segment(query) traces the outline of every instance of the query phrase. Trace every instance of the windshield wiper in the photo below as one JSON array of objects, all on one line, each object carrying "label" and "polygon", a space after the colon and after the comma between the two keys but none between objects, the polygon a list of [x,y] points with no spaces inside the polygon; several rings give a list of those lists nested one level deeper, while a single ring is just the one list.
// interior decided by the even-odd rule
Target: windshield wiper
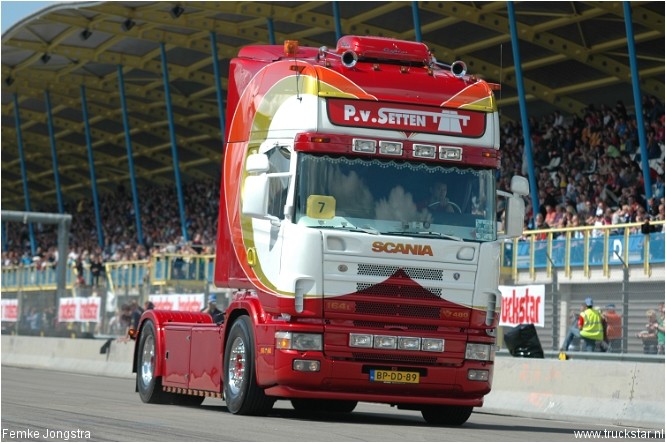
[{"label": "windshield wiper", "polygon": [[439,233],[441,232],[427,231],[414,232],[404,231],[393,231],[391,232],[382,232],[389,235],[412,236],[418,236],[422,237],[433,236],[449,239],[451,240],[463,242],[464,240],[463,238],[447,234]]},{"label": "windshield wiper", "polygon": [[319,226],[311,226],[311,227],[323,229],[336,229],[343,230],[351,232],[362,232],[367,233],[373,235],[377,235],[381,233],[377,230],[372,228],[366,227],[358,227],[350,225],[345,226],[335,225],[321,225]]}]

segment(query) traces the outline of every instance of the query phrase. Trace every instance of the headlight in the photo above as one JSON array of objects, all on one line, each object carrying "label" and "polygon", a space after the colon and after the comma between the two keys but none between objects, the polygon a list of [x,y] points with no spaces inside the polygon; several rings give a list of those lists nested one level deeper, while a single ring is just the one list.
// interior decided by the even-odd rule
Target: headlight
[{"label": "headlight", "polygon": [[373,335],[367,334],[363,334],[351,333],[349,337],[349,347],[366,348],[373,348]]},{"label": "headlight", "polygon": [[489,361],[493,360],[494,356],[493,351],[494,346],[490,344],[468,343],[466,346],[465,358],[470,360]]},{"label": "headlight", "polygon": [[417,337],[398,337],[398,349],[404,350],[408,350],[419,351],[421,346],[421,339]]},{"label": "headlight", "polygon": [[422,341],[422,350],[430,352],[443,352],[444,350],[445,343],[444,339],[424,338]]},{"label": "headlight", "polygon": [[393,336],[375,335],[374,338],[374,348],[379,349],[396,349],[397,345],[397,336]]},{"label": "headlight", "polygon": [[275,333],[276,345],[276,349],[307,351],[313,350],[320,351],[323,349],[323,340],[321,334],[302,333],[284,332],[280,331]]}]

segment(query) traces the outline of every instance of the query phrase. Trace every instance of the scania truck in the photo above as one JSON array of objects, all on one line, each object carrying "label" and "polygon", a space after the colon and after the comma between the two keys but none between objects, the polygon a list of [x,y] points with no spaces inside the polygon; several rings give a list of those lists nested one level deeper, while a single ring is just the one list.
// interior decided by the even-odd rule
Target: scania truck
[{"label": "scania truck", "polygon": [[[361,402],[373,402],[421,412],[426,422],[438,425],[462,425],[491,389],[501,293],[498,289],[500,241],[522,233],[527,179],[513,176],[510,192],[495,189],[500,158],[499,117],[492,84],[467,73],[465,63],[440,64],[424,43],[365,36],[344,36],[334,49],[303,47],[296,41],[244,47],[230,63],[214,284],[233,293],[223,321],[215,324],[207,314],[151,310],[144,313],[135,337],[136,388],[144,402],[198,405],[207,397],[223,398],[231,414],[266,415],[278,399],[289,400],[296,410],[349,413]],[[505,208],[499,217],[497,201],[503,199]]]}]

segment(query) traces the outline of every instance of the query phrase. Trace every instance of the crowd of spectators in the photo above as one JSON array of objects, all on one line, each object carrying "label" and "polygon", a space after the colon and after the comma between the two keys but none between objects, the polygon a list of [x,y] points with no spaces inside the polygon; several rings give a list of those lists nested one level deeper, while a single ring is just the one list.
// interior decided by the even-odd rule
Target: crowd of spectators
[{"label": "crowd of spectators", "polygon": [[[538,208],[532,208],[532,199],[526,199],[525,230],[605,225],[664,220],[664,106],[656,97],[645,96],[642,103],[647,142],[647,151],[652,197],[646,200],[636,116],[628,112],[621,100],[614,106],[589,106],[581,116],[573,115],[566,118],[558,111],[539,120],[533,118],[529,119],[535,178],[538,190]],[[528,176],[528,163],[524,153],[522,127],[514,122],[503,124],[501,133],[502,161],[497,188],[508,191],[510,178],[514,175]],[[651,230],[660,229],[654,225]]]},{"label": "crowd of spectators", "polygon": [[[645,96],[642,103],[653,197],[646,201],[638,138],[637,120],[619,100],[615,106],[589,106],[582,115],[564,116],[558,111],[539,119],[531,118],[529,122],[539,206],[535,217],[531,199],[526,199],[525,229],[541,229],[614,224],[664,219],[664,106],[657,98]],[[93,203],[87,199],[69,203],[65,211],[73,215],[68,263],[74,265],[149,259],[151,254],[174,253],[212,253],[215,242],[219,192],[219,183],[194,181],[184,186],[186,220],[189,242],[185,241],[182,233],[175,187],[154,186],[139,189],[139,197],[144,244],[138,242],[132,194],[120,184],[116,191],[100,196],[100,214],[103,226],[104,247],[99,245]],[[56,229],[53,225],[33,225],[37,246],[36,255],[31,255],[27,225],[6,224],[6,249],[1,256],[3,265],[40,265],[57,262]],[[498,189],[508,191],[510,178],[514,175],[528,176],[521,126],[515,122],[506,122],[501,129],[502,162],[498,175]]]},{"label": "crowd of spectators", "polygon": [[[185,241],[182,231],[175,188],[154,186],[139,190],[140,214],[144,243],[140,245],[136,230],[136,219],[131,192],[121,186],[113,193],[100,195],[100,216],[103,226],[104,247],[100,246],[97,235],[96,220],[92,200],[85,199],[66,205],[65,212],[73,215],[70,233],[70,246],[67,259],[70,266],[90,266],[92,270],[98,262],[110,262],[145,260],[152,254],[177,253],[199,254],[212,252],[214,248],[219,200],[219,183],[197,181],[184,185],[186,224],[189,241]],[[39,267],[46,263],[54,264],[58,259],[56,225],[33,224],[33,232],[37,244],[35,256],[31,254],[28,225],[7,223],[7,250],[2,253],[2,266],[34,264]]]}]

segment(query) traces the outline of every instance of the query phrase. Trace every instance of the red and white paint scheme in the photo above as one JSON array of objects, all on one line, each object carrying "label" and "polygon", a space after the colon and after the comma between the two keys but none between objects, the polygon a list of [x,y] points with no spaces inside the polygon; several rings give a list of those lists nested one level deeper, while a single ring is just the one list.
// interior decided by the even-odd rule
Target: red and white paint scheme
[{"label": "red and white paint scheme", "polygon": [[[424,44],[384,38],[349,36],[339,39],[336,49],[299,47],[293,40],[281,46],[248,46],[230,64],[215,276],[215,285],[235,291],[222,324],[214,324],[207,314],[153,310],[145,313],[138,332],[135,367],[138,391],[145,402],[200,403],[205,396],[223,396],[231,413],[252,415],[268,413],[276,399],[290,399],[295,409],[351,412],[358,401],[378,402],[421,411],[428,423],[462,425],[491,389],[495,340],[501,296],[499,289],[499,241],[521,233],[524,210],[522,196],[529,192],[525,178],[513,177],[511,193],[495,191],[495,176],[500,160],[498,111],[491,85],[465,72],[464,64],[440,65]],[[506,198],[504,228],[498,233],[496,195]]]}]

